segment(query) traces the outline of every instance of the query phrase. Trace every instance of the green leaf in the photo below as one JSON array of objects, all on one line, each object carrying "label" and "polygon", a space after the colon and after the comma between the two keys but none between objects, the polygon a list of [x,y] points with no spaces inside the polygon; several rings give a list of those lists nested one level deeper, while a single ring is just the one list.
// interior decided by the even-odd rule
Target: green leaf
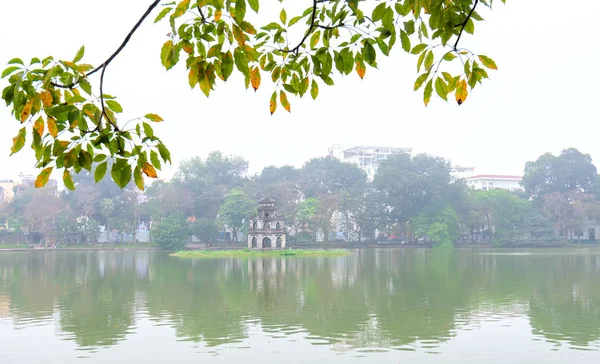
[{"label": "green leaf", "polygon": [[190,4],[190,0],[184,0],[180,2],[179,2],[177,6],[173,15],[174,19],[175,18],[182,16],[188,9]]},{"label": "green leaf", "polygon": [[227,80],[231,74],[233,70],[234,61],[233,58],[232,53],[229,51],[223,54],[221,67],[224,80]]},{"label": "green leaf", "polygon": [[13,145],[11,149],[11,155],[12,155],[20,151],[23,147],[25,143],[26,139],[26,131],[25,127],[24,127],[19,130],[19,132],[16,137],[13,138]]},{"label": "green leaf", "polygon": [[73,63],[77,63],[78,62],[83,58],[85,52],[85,48],[83,45],[78,51],[75,56],[73,60]]},{"label": "green leaf", "polygon": [[167,7],[162,10],[161,11],[157,16],[154,21],[154,23],[156,23],[164,18],[173,8],[169,7]]},{"label": "green leaf", "polygon": [[311,97],[314,99],[316,99],[318,95],[319,90],[317,82],[313,79],[311,83]]},{"label": "green leaf", "polygon": [[92,89],[91,84],[86,80],[88,79],[81,78],[79,82],[80,87],[89,95],[93,94],[92,93]]},{"label": "green leaf", "polygon": [[134,180],[137,187],[142,191],[144,191],[144,180],[139,166],[136,166],[134,170]]},{"label": "green leaf", "polygon": [[168,40],[168,41],[164,43],[162,48],[161,51],[161,62],[163,65],[167,70],[171,69],[175,64],[174,59],[174,46],[172,40]]},{"label": "green leaf", "polygon": [[7,68],[3,71],[1,76],[0,78],[4,78],[15,71],[20,69],[20,67],[16,66],[12,66]]},{"label": "green leaf", "polygon": [[127,186],[130,181],[132,176],[132,172],[131,167],[126,159],[117,159],[113,164],[111,170],[111,175],[114,181],[119,187],[123,188]]},{"label": "green leaf", "polygon": [[109,109],[117,113],[119,113],[123,112],[123,110],[121,106],[117,101],[111,100],[107,100],[106,103]]},{"label": "green leaf", "polygon": [[407,34],[404,30],[401,30],[401,34],[400,35],[402,47],[403,48],[405,52],[410,52],[411,48],[410,40]]},{"label": "green leaf", "polygon": [[484,55],[479,55],[478,57],[479,59],[485,67],[496,70],[498,69],[496,63],[490,58]]},{"label": "green leaf", "polygon": [[311,49],[315,49],[315,47],[318,43],[320,38],[321,32],[318,30],[313,33],[310,40],[310,47]]},{"label": "green leaf", "polygon": [[243,21],[244,18],[246,13],[246,0],[236,0],[235,9],[235,19],[238,23],[239,22]]},{"label": "green leaf", "polygon": [[470,18],[469,18],[464,28],[464,29],[467,33],[472,34],[474,33],[474,23],[472,19]]},{"label": "green leaf", "polygon": [[287,14],[285,10],[286,9],[282,9],[280,13],[280,19],[281,23],[285,25],[287,21]]},{"label": "green leaf", "polygon": [[362,54],[364,61],[373,66],[375,64],[376,56],[376,52],[374,48],[371,44],[367,42],[364,46],[362,50]]},{"label": "green leaf", "polygon": [[242,48],[238,47],[237,47],[234,52],[234,58],[235,64],[238,70],[243,74],[247,76],[249,75],[248,60],[246,54]]},{"label": "green leaf", "polygon": [[85,169],[91,172],[92,164],[92,156],[87,151],[83,150],[81,150],[78,157],[79,164]]},{"label": "green leaf", "polygon": [[162,144],[158,144],[158,147],[159,153],[164,162],[168,162],[171,163],[171,159],[170,152],[166,147],[165,145],[161,143]]},{"label": "green leaf", "polygon": [[71,174],[69,170],[67,169],[65,169],[63,175],[63,182],[65,186],[66,187],[70,190],[75,190],[75,187],[73,179]]},{"label": "green leaf", "polygon": [[418,90],[427,79],[429,76],[429,72],[428,72],[419,76],[416,80],[414,85],[414,89],[415,91]]},{"label": "green leaf", "polygon": [[11,59],[8,63],[9,64],[17,64],[24,65],[24,62],[19,58],[15,58]]},{"label": "green leaf", "polygon": [[145,135],[150,138],[154,137],[154,134],[153,129],[148,123],[144,122],[142,124],[144,132]]},{"label": "green leaf", "polygon": [[427,106],[431,99],[433,88],[432,84],[432,80],[428,80],[430,81],[426,84],[426,86],[424,90],[424,102],[425,106]]},{"label": "green leaf", "polygon": [[109,162],[105,162],[98,164],[95,170],[94,175],[95,181],[96,183],[103,179],[107,171],[107,163]]},{"label": "green leaf", "polygon": [[448,88],[446,84],[442,78],[438,77],[436,80],[435,85],[435,90],[439,97],[447,101]]},{"label": "green leaf", "polygon": [[151,151],[150,156],[151,163],[153,164],[156,169],[161,170],[161,163],[158,157],[158,155],[155,151]]},{"label": "green leaf", "polygon": [[423,43],[417,45],[411,50],[411,54],[418,54],[424,50],[427,46],[427,44]]},{"label": "green leaf", "polygon": [[455,59],[456,57],[456,55],[451,51],[450,51],[443,56],[443,60],[446,61],[451,61]]},{"label": "green leaf", "polygon": [[250,4],[251,9],[257,13],[258,13],[259,9],[259,0],[248,0],[249,6]]},{"label": "green leaf", "polygon": [[159,115],[151,113],[147,114],[146,113],[145,118],[146,118],[151,121],[156,122],[160,122],[164,120],[159,116]]},{"label": "green leaf", "polygon": [[433,64],[434,59],[434,55],[432,51],[428,51],[426,56],[424,64],[425,70],[429,70],[430,68]]},{"label": "green leaf", "polygon": [[376,22],[382,19],[385,13],[387,6],[386,2],[381,2],[380,4],[376,6],[372,13],[372,19],[375,23]]}]

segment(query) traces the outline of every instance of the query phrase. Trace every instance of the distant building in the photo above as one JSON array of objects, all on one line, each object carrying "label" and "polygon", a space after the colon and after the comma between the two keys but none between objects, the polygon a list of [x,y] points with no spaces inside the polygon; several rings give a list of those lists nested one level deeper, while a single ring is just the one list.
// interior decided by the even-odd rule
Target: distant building
[{"label": "distant building", "polygon": [[283,216],[278,216],[274,200],[266,199],[259,202],[258,215],[251,218],[248,233],[248,248],[286,248],[286,235],[285,220]]},{"label": "distant building", "polygon": [[14,193],[13,189],[15,185],[14,181],[12,180],[0,180],[0,202],[11,202],[14,197]]},{"label": "distant building", "polygon": [[475,167],[457,166],[453,166],[450,171],[452,176],[456,178],[466,179],[475,175]]},{"label": "distant building", "polygon": [[412,148],[385,147],[375,146],[360,146],[338,145],[333,145],[329,150],[328,155],[347,163],[351,163],[356,165],[367,174],[368,180],[373,180],[381,161],[385,160],[391,155],[412,152]]},{"label": "distant building", "polygon": [[521,190],[522,188],[520,184],[523,176],[511,175],[500,175],[484,174],[480,174],[465,178],[467,185],[475,189],[482,190],[486,190],[501,189],[505,190],[514,191]]}]

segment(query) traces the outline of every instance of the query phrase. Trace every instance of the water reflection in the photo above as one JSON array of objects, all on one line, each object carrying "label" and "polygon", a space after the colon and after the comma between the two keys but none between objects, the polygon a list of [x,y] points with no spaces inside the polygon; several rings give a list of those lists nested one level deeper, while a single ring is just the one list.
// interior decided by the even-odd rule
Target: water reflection
[{"label": "water reflection", "polygon": [[[129,334],[152,335],[137,328],[139,321],[149,319],[156,324],[173,327],[178,340],[196,342],[211,347],[242,342],[257,334],[279,339],[300,335],[314,345],[326,345],[336,351],[359,350],[435,350],[462,332],[478,329],[482,323],[496,321],[509,323],[511,317],[527,320],[533,334],[546,341],[560,345],[597,350],[600,337],[600,255],[591,250],[574,254],[510,254],[468,250],[445,251],[387,249],[358,251],[353,256],[340,258],[291,259],[279,258],[204,260],[182,260],[157,252],[49,252],[5,253],[0,255],[0,322],[9,322],[15,329],[37,325],[53,325],[60,338],[74,341],[80,349],[112,346],[126,339]],[[494,332],[481,332],[493,338]]]}]

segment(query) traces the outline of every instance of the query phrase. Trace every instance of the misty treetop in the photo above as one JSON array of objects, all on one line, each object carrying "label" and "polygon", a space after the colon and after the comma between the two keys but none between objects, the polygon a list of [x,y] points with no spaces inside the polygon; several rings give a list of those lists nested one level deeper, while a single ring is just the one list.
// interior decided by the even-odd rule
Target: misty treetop
[{"label": "misty treetop", "polygon": [[[476,25],[492,7],[492,0],[403,0],[391,1],[319,0],[307,1],[304,12],[290,1],[244,0],[195,0],[169,1],[151,0],[120,45],[115,45],[116,51],[99,64],[94,65],[84,60],[85,46],[73,51],[73,58],[63,61],[47,55],[28,59],[12,58],[0,76],[5,80],[2,95],[13,116],[23,126],[13,139],[12,154],[17,153],[29,142],[35,153],[36,166],[41,172],[36,182],[37,188],[45,185],[53,171],[61,170],[64,183],[70,190],[76,186],[72,176],[84,170],[91,172],[93,163],[99,163],[93,174],[97,182],[108,174],[122,189],[132,180],[142,190],[145,186],[145,178],[156,178],[162,164],[172,162],[168,148],[154,132],[153,124],[164,120],[152,111],[136,118],[124,117],[125,109],[112,94],[105,92],[104,76],[112,62],[126,46],[141,24],[150,17],[170,30],[157,56],[167,71],[179,65],[187,70],[187,83],[192,88],[198,87],[206,96],[237,72],[247,88],[267,87],[273,90],[270,99],[264,103],[272,115],[279,107],[291,112],[291,96],[317,98],[320,87],[333,85],[338,78],[352,74],[364,79],[368,68],[376,68],[380,58],[387,56],[396,48],[414,56],[418,74],[412,88],[423,91],[423,100],[426,106],[434,94],[443,100],[454,99],[459,105],[466,101],[469,93],[488,76],[488,71],[497,69],[495,62],[488,56],[474,52],[463,45],[465,33],[474,34]],[[277,17],[271,18],[258,15],[267,6],[281,8]]]},{"label": "misty treetop", "polygon": [[[515,192],[496,189],[487,191],[470,189],[463,180],[451,176],[449,160],[425,154],[397,154],[382,162],[372,182],[367,181],[365,173],[357,166],[329,157],[313,158],[300,168],[267,166],[258,174],[248,174],[248,162],[242,157],[213,152],[205,158],[197,157],[184,161],[171,181],[156,180],[146,191],[146,202],[138,204],[136,187],[132,182],[122,190],[107,179],[95,184],[91,173],[76,175],[75,180],[76,191],[65,190],[58,198],[48,195],[47,188],[26,190],[11,202],[0,207],[0,219],[7,221],[9,226],[20,231],[36,231],[59,238],[67,232],[78,231],[88,235],[93,242],[100,226],[121,231],[132,231],[140,221],[152,222],[153,229],[167,226],[156,222],[187,220],[185,234],[193,234],[202,242],[211,243],[224,238],[220,233],[230,231],[234,240],[248,228],[248,220],[256,211],[257,201],[270,197],[277,201],[278,214],[285,217],[290,242],[313,242],[319,238],[325,243],[342,238],[346,242],[371,242],[382,239],[398,242],[443,245],[458,243],[474,243],[511,245],[538,244],[546,245],[568,240],[580,240],[585,225],[600,220],[599,179],[590,157],[574,149],[567,149],[557,158],[546,154],[527,164],[523,180],[524,190]],[[567,162],[555,162],[541,180],[536,164],[565,157]],[[575,182],[558,184],[559,189],[529,189],[533,181],[538,181],[540,186],[552,186],[547,182],[561,179]],[[164,231],[166,237],[173,233],[170,228]]]}]

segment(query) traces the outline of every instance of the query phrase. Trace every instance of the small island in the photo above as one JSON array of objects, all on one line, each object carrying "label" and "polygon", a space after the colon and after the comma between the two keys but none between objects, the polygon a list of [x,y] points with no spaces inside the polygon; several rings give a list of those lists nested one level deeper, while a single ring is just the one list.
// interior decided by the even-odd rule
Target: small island
[{"label": "small island", "polygon": [[280,250],[256,250],[244,249],[242,250],[204,250],[182,251],[170,254],[170,256],[189,258],[222,258],[231,257],[242,258],[246,257],[250,258],[257,257],[337,257],[351,255],[352,251],[340,249],[324,250],[300,250],[296,249]]}]

